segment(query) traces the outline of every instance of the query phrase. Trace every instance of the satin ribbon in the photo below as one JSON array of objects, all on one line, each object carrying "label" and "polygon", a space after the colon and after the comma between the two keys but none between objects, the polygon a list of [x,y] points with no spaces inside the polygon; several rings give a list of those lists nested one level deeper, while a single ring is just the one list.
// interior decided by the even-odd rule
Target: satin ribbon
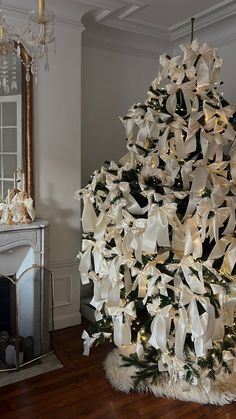
[{"label": "satin ribbon", "polygon": [[112,316],[113,320],[114,330],[114,342],[116,346],[121,347],[122,345],[126,345],[130,344],[131,340],[131,327],[130,327],[132,319],[136,317],[136,313],[134,303],[133,301],[122,307],[119,306],[115,307],[110,307],[106,310],[108,310],[108,314]]},{"label": "satin ribbon", "polygon": [[16,194],[13,198],[11,202],[12,203],[0,203],[0,210],[2,214],[1,213],[0,222],[3,223],[8,223],[9,213],[10,212],[12,217],[12,221],[15,223],[21,223],[23,220],[25,216],[25,211],[28,214],[32,222],[35,218],[36,214],[35,210],[33,206],[33,200],[31,197],[23,199],[20,194]]},{"label": "satin ribbon", "polygon": [[200,232],[196,224],[196,221],[192,218],[189,219],[185,221],[185,240],[184,255],[188,255],[192,254],[194,258],[195,259],[200,258],[202,255],[202,244],[201,239]]},{"label": "satin ribbon", "polygon": [[185,366],[185,363],[180,359],[176,356],[171,356],[167,354],[169,353],[164,353],[161,360],[164,365],[167,365],[167,370],[170,378],[169,383],[170,387],[172,385],[171,384],[180,380],[183,380],[186,373],[184,366]]},{"label": "satin ribbon", "polygon": [[147,286],[150,292],[151,285],[150,284],[157,279],[160,275],[160,271],[156,268],[151,263],[147,263],[144,268],[140,269],[134,267],[131,269],[131,273],[134,278],[135,276],[135,280],[133,282],[132,288],[133,292],[138,286],[138,297],[141,298],[147,298]]},{"label": "satin ribbon", "polygon": [[147,304],[147,310],[154,318],[151,324],[151,336],[149,340],[149,344],[158,349],[160,348],[163,352],[167,352],[167,341],[170,331],[171,321],[170,310],[172,309],[172,305],[168,305],[160,309],[160,299],[154,299],[152,304]]},{"label": "satin ribbon", "polygon": [[[183,306],[188,305],[187,311],[188,315],[189,322],[195,349],[196,356],[204,356],[206,352],[211,346],[211,340],[213,336],[215,327],[215,309],[211,304],[208,297],[204,297],[193,292],[183,284],[182,289],[180,296],[180,302]],[[200,316],[197,305],[197,301],[202,305],[206,312]]]},{"label": "satin ribbon", "polygon": [[159,76],[157,80],[155,81],[160,82],[160,79],[165,78],[167,77],[169,73],[171,68],[175,68],[178,63],[179,63],[180,57],[181,56],[178,56],[170,58],[165,54],[161,55],[160,55],[159,59],[160,67],[159,72]]},{"label": "satin ribbon", "polygon": [[190,175],[192,174],[192,170],[193,160],[189,160],[182,165],[181,170],[181,176],[183,184],[183,189],[184,191],[188,191],[189,190],[190,182]]},{"label": "satin ribbon", "polygon": [[186,335],[189,328],[187,310],[183,307],[178,310],[179,315],[178,319],[175,319],[175,354],[177,358],[183,361],[184,361],[184,352],[183,354]]},{"label": "satin ribbon", "polygon": [[160,207],[156,204],[152,204],[149,211],[146,229],[143,235],[143,250],[152,253],[156,252],[156,242],[160,246],[166,247],[170,247],[169,230],[169,224],[173,226],[175,222],[176,218],[175,219],[177,206],[174,202],[170,204],[167,204]]},{"label": "satin ribbon", "polygon": [[125,218],[125,222],[127,226],[122,244],[122,252],[126,258],[132,257],[133,249],[136,259],[142,264],[142,251],[143,233],[145,229],[146,225],[146,220],[141,218],[136,220],[132,215],[125,211],[122,212]]},{"label": "satin ribbon", "polygon": [[[207,236],[210,236],[210,241],[214,238],[217,243],[219,239],[219,230],[223,225],[224,222],[229,218],[228,224],[225,229],[226,235],[230,231],[231,233],[234,228],[233,223],[235,218],[235,214],[233,215],[230,207],[215,208],[211,198],[206,197],[201,200],[197,207],[197,214],[202,218],[198,221],[198,225],[203,227],[202,233],[202,239],[204,239],[208,228],[208,232]],[[209,218],[209,214],[211,212],[212,216],[213,217]]]},{"label": "satin ribbon", "polygon": [[111,335],[111,333],[107,333],[103,332],[95,333],[90,336],[89,335],[86,331],[83,331],[82,335],[82,339],[84,339],[84,350],[83,355],[89,356],[90,349],[94,344],[100,337],[102,334],[104,337],[105,338],[109,338]]},{"label": "satin ribbon", "polygon": [[203,108],[204,113],[205,115],[206,125],[207,127],[207,122],[215,116],[217,116],[220,118],[224,125],[227,125],[229,121],[228,121],[235,111],[234,107],[232,106],[227,106],[223,108],[216,109],[212,107],[207,103],[204,103]]},{"label": "satin ribbon", "polygon": [[177,98],[176,94],[180,89],[182,92],[184,97],[185,105],[187,109],[187,113],[190,114],[192,110],[192,103],[195,102],[196,97],[193,91],[195,88],[195,80],[179,84],[175,83],[166,85],[166,89],[169,96],[168,97],[166,103],[166,107],[167,111],[171,114],[174,114],[176,110],[177,102]]},{"label": "satin ribbon", "polygon": [[140,206],[133,196],[130,193],[130,188],[128,183],[127,182],[123,182],[119,187],[126,201],[126,208],[128,212],[134,215],[142,215],[146,213],[148,209],[148,205],[144,207],[140,207]]},{"label": "satin ribbon", "polygon": [[8,219],[9,207],[9,205],[5,203],[0,203],[0,215],[1,215],[0,219],[0,223],[7,223]]},{"label": "satin ribbon", "polygon": [[236,143],[234,143],[230,151],[230,159],[231,175],[233,184],[236,185]]},{"label": "satin ribbon", "polygon": [[81,280],[83,284],[85,284],[89,283],[88,273],[91,267],[92,262],[91,257],[92,253],[93,255],[94,263],[94,267],[95,273],[101,273],[102,264],[103,260],[103,251],[105,244],[105,242],[101,242],[101,240],[98,244],[91,240],[84,239],[82,242],[82,252],[80,256],[79,270],[81,274]]},{"label": "satin ribbon", "polygon": [[92,203],[93,197],[91,193],[90,192],[86,192],[85,194],[84,192],[83,198],[84,206],[82,216],[82,226],[83,230],[85,233],[94,232],[95,226],[97,222],[97,217]]}]

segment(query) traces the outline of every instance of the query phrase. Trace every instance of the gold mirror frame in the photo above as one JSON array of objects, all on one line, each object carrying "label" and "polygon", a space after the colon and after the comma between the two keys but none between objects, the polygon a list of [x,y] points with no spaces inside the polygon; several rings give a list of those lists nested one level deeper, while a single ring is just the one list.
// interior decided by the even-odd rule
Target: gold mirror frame
[{"label": "gold mirror frame", "polygon": [[22,72],[21,76],[22,88],[22,105],[23,109],[22,120],[22,133],[23,139],[22,143],[23,155],[23,171],[25,175],[26,190],[29,196],[34,199],[34,171],[33,148],[33,77],[30,73],[30,79],[28,82],[26,79],[26,66],[30,66],[31,57],[30,56],[22,44],[20,44],[21,52],[21,58],[24,62],[21,64]]}]

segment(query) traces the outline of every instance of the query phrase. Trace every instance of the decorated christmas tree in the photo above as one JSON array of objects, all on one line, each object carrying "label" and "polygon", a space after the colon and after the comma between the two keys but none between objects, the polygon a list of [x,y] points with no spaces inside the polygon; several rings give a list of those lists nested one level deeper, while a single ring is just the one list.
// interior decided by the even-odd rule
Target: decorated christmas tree
[{"label": "decorated christmas tree", "polygon": [[89,333],[83,332],[85,355],[93,344],[112,339],[118,348],[108,356],[105,368],[112,385],[125,391],[149,389],[156,394],[196,400],[191,395],[193,390],[200,392],[200,401],[223,404],[235,398],[236,345],[235,307],[236,303],[236,237],[235,233],[236,177],[235,107],[228,104],[221,93],[220,70],[223,61],[218,58],[216,51],[205,44],[200,47],[196,40],[189,45],[181,45],[181,54],[172,58],[165,54],[160,57],[159,74],[150,86],[145,104],[136,103],[121,120],[125,128],[128,153],[118,162],[106,162],[101,169],[94,172],[88,185],[77,193],[84,201],[82,224],[84,235],[80,257],[80,272],[83,285],[92,280],[94,292],[91,304],[95,309],[96,320]]}]

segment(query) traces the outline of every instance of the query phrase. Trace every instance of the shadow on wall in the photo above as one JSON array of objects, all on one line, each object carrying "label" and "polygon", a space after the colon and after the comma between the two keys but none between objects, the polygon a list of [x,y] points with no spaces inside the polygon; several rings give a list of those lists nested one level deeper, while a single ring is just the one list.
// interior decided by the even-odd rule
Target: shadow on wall
[{"label": "shadow on wall", "polygon": [[[67,203],[68,208],[61,208],[61,200],[55,199],[53,185],[48,182],[48,191],[47,198],[36,199],[36,209],[37,217],[45,219],[50,222],[49,231],[49,264],[62,263],[65,261],[76,261],[76,257],[80,248],[81,239],[80,234],[80,223],[78,217],[80,209],[80,201],[74,200],[73,195]],[[77,222],[77,227],[73,225],[75,224],[75,218]],[[76,209],[71,209],[72,205]]]}]

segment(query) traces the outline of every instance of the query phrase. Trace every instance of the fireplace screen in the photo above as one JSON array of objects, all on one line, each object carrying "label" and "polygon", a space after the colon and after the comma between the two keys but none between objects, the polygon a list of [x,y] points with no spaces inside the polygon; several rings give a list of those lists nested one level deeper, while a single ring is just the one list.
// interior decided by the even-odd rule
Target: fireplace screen
[{"label": "fireplace screen", "polygon": [[27,269],[17,278],[14,276],[8,277],[0,275],[0,372],[14,370],[37,360],[53,352],[54,346],[54,293],[53,276],[52,271],[43,266],[33,265],[31,268]]}]

